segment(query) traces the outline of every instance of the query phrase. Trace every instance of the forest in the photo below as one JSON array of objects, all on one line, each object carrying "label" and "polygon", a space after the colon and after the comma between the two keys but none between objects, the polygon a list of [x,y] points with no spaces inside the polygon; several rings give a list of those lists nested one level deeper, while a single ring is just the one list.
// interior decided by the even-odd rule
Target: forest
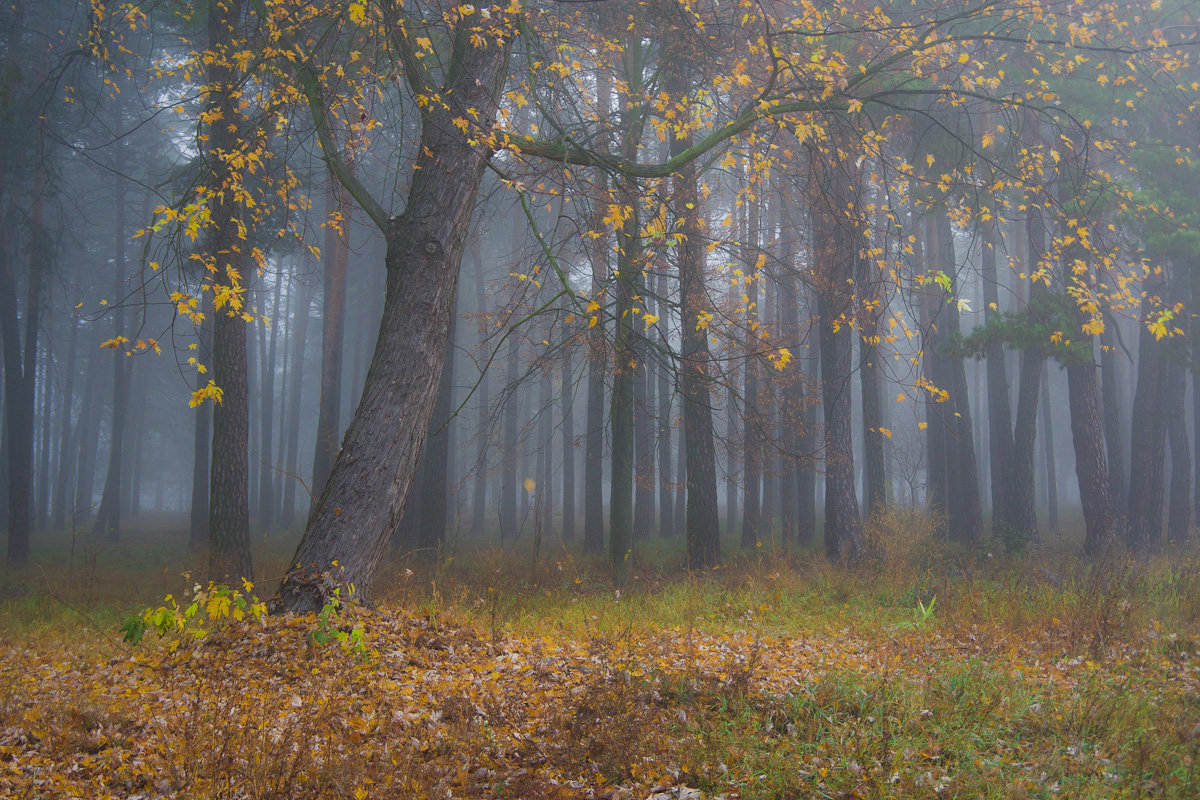
[{"label": "forest", "polygon": [[1200,779],[1200,203],[1187,187],[1200,185],[1200,8],[1188,0],[523,0],[491,5],[442,0],[10,0],[0,12],[0,547],[0,794],[16,798],[671,798],[1197,797]]}]

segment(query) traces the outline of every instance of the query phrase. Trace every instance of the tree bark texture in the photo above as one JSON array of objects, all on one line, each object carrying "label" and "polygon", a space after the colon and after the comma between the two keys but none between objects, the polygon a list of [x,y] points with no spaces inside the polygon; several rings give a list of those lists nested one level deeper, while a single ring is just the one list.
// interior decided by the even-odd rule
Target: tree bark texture
[{"label": "tree bark texture", "polygon": [[315,611],[324,604],[324,575],[353,585],[367,595],[390,533],[403,512],[435,403],[455,301],[459,269],[477,192],[489,155],[451,122],[473,108],[486,128],[494,123],[508,56],[508,40],[499,45],[493,38],[475,47],[470,27],[464,23],[455,30],[454,58],[441,91],[447,106],[432,105],[423,120],[421,140],[405,212],[387,222],[387,280],[383,318],[363,394],[323,493],[315,504],[289,573],[279,590],[283,608],[293,611]]},{"label": "tree bark texture", "polygon": [[[720,558],[719,520],[711,389],[711,360],[707,329],[712,307],[705,282],[704,223],[695,164],[687,164],[672,180],[681,218],[683,239],[678,250],[681,297],[681,347],[679,377],[684,424],[683,439],[686,448],[685,459],[680,467],[685,476],[686,512],[685,529],[689,569],[708,569],[716,565]],[[672,143],[674,148],[686,149],[692,144],[688,138],[681,138]]]}]

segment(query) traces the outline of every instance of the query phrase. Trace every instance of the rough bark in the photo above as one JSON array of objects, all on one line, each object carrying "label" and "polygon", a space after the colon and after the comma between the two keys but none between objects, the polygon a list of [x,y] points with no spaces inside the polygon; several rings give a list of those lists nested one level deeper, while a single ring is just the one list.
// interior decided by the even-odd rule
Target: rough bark
[{"label": "rough bark", "polygon": [[464,24],[455,29],[454,57],[441,92],[447,107],[431,106],[423,120],[421,141],[404,214],[386,221],[387,280],[383,318],[362,396],[324,490],[313,508],[304,536],[279,592],[283,607],[293,611],[316,611],[324,602],[321,577],[338,560],[337,576],[367,594],[392,528],[403,512],[432,412],[442,370],[461,261],[475,198],[489,154],[468,141],[469,135],[451,123],[472,107],[485,127],[493,123],[506,70],[508,42],[499,45],[492,35],[478,47],[471,43],[472,28]]},{"label": "rough bark", "polygon": [[[638,364],[632,310],[637,285],[634,270],[638,269],[638,215],[635,210],[625,222],[618,238],[618,265],[615,283],[615,317],[613,386],[610,404],[610,415],[612,434],[612,456],[610,468],[610,531],[609,552],[614,582],[618,587],[627,583],[631,575],[634,534],[634,487],[635,455],[634,450],[635,372],[643,366]],[[634,186],[624,186],[621,198],[625,205],[633,208]]]},{"label": "rough bark", "polygon": [[[1066,369],[1069,395],[1070,420],[1081,502],[1085,523],[1085,553],[1093,556],[1105,553],[1115,540],[1117,530],[1103,440],[1103,428],[1096,379],[1096,366],[1092,358],[1069,359]],[[1079,344],[1080,351],[1086,349],[1086,355],[1091,355],[1091,336],[1082,335]]]},{"label": "rough bark", "polygon": [[[686,495],[686,521],[687,562],[690,569],[707,569],[716,565],[720,558],[719,520],[711,390],[711,359],[706,325],[702,323],[712,311],[705,283],[704,222],[696,165],[688,164],[672,179],[676,202],[681,206],[675,211],[682,219],[682,241],[678,250],[681,297],[681,346],[679,378],[684,424],[682,436],[686,451],[679,467],[686,480],[685,488],[679,490]],[[692,142],[685,136],[673,141],[673,150],[686,149]]]},{"label": "rough bark", "polygon": [[[217,308],[213,317],[212,379],[222,392],[222,399],[214,405],[210,478],[209,529],[209,578],[218,582],[235,584],[241,579],[253,579],[249,545],[248,401],[246,323],[236,308]],[[248,274],[249,254],[245,252],[244,230],[238,218],[239,210],[230,187],[236,178],[225,155],[239,150],[240,78],[232,68],[233,56],[214,58],[207,66],[207,107],[220,122],[210,125],[203,155],[211,196],[209,205],[213,229],[210,252],[216,270],[211,274],[215,291],[223,287],[244,286],[243,277]],[[219,52],[231,47],[230,35],[240,28],[244,0],[230,0],[225,5],[215,5],[209,10],[208,27],[210,46]]]}]

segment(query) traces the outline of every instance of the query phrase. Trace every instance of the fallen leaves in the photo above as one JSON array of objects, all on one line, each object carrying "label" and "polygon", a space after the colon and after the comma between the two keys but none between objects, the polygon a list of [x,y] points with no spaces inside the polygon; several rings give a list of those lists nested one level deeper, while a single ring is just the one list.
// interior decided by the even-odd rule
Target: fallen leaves
[{"label": "fallen leaves", "polygon": [[[0,658],[0,795],[16,797],[349,797],[678,798],[770,796],[776,790],[838,796],[936,796],[970,787],[968,773],[1034,786],[1043,771],[1064,787],[1101,785],[1122,770],[1123,757],[1101,732],[1103,719],[1120,719],[1153,697],[1167,704],[1156,715],[1186,734],[1196,726],[1182,709],[1200,687],[1194,643],[1150,633],[1093,659],[1067,650],[1066,624],[1016,642],[1009,630],[981,625],[769,634],[755,627],[770,609],[745,612],[746,630],[705,633],[691,628],[577,637],[488,635],[430,612],[369,611],[349,606],[335,624],[363,631],[364,651],[313,644],[314,617],[278,617],[225,625],[186,647],[123,649],[114,657],[74,657],[59,646],[8,645]],[[1085,724],[1093,743],[1064,752]],[[968,723],[974,731],[969,747],[955,738]]]}]

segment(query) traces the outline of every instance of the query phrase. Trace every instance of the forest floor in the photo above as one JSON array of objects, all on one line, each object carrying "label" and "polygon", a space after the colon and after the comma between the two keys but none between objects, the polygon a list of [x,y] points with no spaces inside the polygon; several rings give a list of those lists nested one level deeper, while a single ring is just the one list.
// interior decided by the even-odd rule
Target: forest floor
[{"label": "forest floor", "polygon": [[[831,567],[817,556],[756,555],[699,578],[647,563],[635,584],[618,593],[606,584],[602,566],[571,557],[481,556],[434,568],[394,563],[372,609],[345,603],[318,616],[234,620],[237,595],[189,590],[175,554],[135,540],[128,552],[6,574],[0,593],[0,797],[362,798],[960,798],[1093,797],[1196,798],[1200,790],[1200,561],[1183,552],[1139,564],[1123,558],[1087,565],[1049,547],[1014,557],[953,555],[919,537],[885,547],[885,562],[854,570]],[[198,610],[182,630],[128,644],[118,630],[127,615],[162,604],[169,591]]]}]

